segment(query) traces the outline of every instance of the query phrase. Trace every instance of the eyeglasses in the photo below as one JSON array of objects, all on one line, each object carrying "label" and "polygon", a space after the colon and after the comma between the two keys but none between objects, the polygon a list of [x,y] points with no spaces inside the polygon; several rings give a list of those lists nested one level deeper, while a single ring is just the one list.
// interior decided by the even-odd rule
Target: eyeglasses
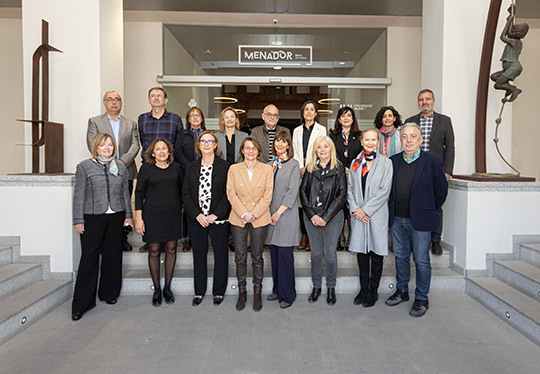
[{"label": "eyeglasses", "polygon": [[202,116],[198,113],[194,113],[189,115],[190,118],[195,118],[200,117]]},{"label": "eyeglasses", "polygon": [[248,152],[257,151],[258,151],[257,147],[251,147],[245,146],[244,149],[244,151]]},{"label": "eyeglasses", "polygon": [[115,97],[113,98],[109,97],[105,99],[105,101],[110,102],[120,102],[123,100],[119,97]]},{"label": "eyeglasses", "polygon": [[272,113],[264,112],[266,113],[262,113],[266,116],[272,118],[278,118],[279,116],[279,114],[277,113]]},{"label": "eyeglasses", "polygon": [[214,140],[210,140],[212,139],[208,140],[200,140],[199,142],[203,145],[212,145],[214,142]]}]

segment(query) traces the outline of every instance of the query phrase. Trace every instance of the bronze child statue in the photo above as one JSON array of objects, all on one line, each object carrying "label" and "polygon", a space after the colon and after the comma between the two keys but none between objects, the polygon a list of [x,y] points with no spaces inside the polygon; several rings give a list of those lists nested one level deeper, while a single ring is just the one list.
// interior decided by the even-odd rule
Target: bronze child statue
[{"label": "bronze child statue", "polygon": [[495,82],[494,88],[500,90],[506,90],[504,101],[513,102],[523,90],[521,90],[508,82],[515,80],[521,73],[523,69],[518,59],[522,49],[522,43],[521,39],[525,37],[529,29],[528,23],[519,23],[513,24],[515,11],[515,7],[511,5],[508,9],[509,15],[506,20],[506,24],[501,34],[500,38],[506,45],[503,54],[501,58],[503,70],[493,73],[489,78]]}]

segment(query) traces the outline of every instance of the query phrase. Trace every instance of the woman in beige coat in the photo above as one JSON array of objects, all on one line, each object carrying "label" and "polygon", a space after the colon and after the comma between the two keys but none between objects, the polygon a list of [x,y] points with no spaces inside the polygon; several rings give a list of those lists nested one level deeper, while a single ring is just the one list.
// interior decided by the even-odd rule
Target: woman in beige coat
[{"label": "woman in beige coat", "polygon": [[229,218],[235,249],[235,260],[237,273],[239,294],[236,309],[239,311],[244,309],[247,297],[246,287],[248,240],[249,234],[253,271],[254,297],[253,309],[257,312],[262,309],[262,301],[261,297],[263,273],[263,259],[262,254],[268,226],[271,222],[269,207],[272,199],[273,187],[273,174],[271,166],[258,161],[262,154],[262,148],[255,138],[249,136],[242,142],[239,152],[244,161],[231,166],[228,173],[227,186],[227,196],[232,208]]}]

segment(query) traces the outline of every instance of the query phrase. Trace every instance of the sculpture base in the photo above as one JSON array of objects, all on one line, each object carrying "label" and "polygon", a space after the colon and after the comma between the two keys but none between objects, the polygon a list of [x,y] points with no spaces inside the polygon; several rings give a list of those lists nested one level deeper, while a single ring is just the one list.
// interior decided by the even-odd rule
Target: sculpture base
[{"label": "sculpture base", "polygon": [[470,175],[453,175],[452,178],[457,179],[473,181],[484,182],[534,182],[537,180],[533,177],[525,177],[514,174],[508,173],[474,173]]}]

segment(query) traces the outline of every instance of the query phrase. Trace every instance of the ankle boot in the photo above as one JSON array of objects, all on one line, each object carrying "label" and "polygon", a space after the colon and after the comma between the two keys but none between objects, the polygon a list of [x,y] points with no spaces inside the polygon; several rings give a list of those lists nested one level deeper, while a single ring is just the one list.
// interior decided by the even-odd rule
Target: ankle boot
[{"label": "ankle boot", "polygon": [[304,250],[306,246],[307,240],[307,236],[306,234],[302,234],[300,243],[298,247],[299,250]]},{"label": "ankle boot", "polygon": [[327,304],[329,305],[333,305],[336,303],[336,299],[335,288],[328,288],[327,291]]},{"label": "ankle boot", "polygon": [[367,297],[366,301],[361,305],[366,308],[371,307],[373,307],[378,299],[378,297],[377,286],[370,284],[370,286]]},{"label": "ankle boot", "polygon": [[261,293],[260,291],[254,293],[253,309],[255,312],[259,312],[262,308],[262,302]]},{"label": "ankle boot", "polygon": [[239,311],[243,310],[245,307],[246,302],[247,298],[247,292],[245,291],[241,292],[240,291],[236,305],[236,310]]},{"label": "ankle boot", "polygon": [[360,291],[355,298],[353,303],[355,304],[353,305],[361,305],[365,303],[367,299],[368,291],[368,287],[361,287]]}]

